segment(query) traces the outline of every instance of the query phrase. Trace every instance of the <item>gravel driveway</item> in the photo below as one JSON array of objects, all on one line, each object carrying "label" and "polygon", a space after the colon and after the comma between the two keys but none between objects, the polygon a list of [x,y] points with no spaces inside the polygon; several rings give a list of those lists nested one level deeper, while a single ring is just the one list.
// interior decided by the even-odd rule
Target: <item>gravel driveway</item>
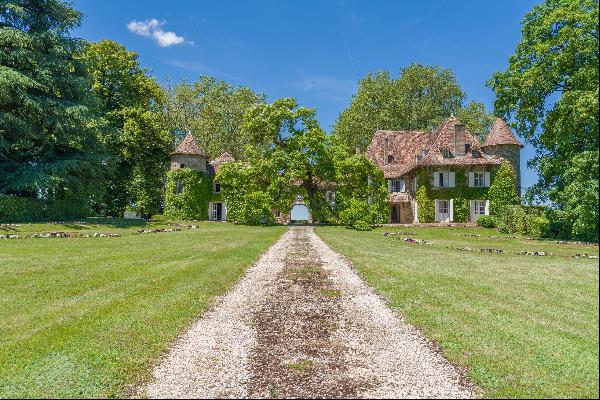
[{"label": "gravel driveway", "polygon": [[232,290],[175,342],[154,370],[154,379],[139,394],[153,398],[270,398],[274,397],[329,398],[421,398],[425,397],[464,398],[473,396],[472,389],[455,367],[448,363],[416,329],[402,321],[362,280],[347,261],[328,247],[309,227],[293,227],[269,249]]}]

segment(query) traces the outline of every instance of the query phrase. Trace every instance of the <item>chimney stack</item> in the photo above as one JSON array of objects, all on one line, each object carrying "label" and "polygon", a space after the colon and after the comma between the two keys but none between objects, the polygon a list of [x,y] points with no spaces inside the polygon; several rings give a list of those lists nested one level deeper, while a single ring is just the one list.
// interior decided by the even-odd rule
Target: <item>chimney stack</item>
[{"label": "chimney stack", "polygon": [[455,131],[454,134],[454,152],[455,156],[465,156],[465,125],[461,124],[457,124],[453,126]]},{"label": "chimney stack", "polygon": [[388,164],[388,154],[389,156],[388,147],[388,139],[389,138],[385,137],[384,142],[384,164]]}]

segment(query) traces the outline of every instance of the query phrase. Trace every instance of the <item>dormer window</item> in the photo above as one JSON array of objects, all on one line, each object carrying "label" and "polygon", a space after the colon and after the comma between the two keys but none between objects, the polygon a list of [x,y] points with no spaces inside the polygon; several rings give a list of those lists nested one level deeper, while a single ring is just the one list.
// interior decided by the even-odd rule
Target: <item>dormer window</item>
[{"label": "dormer window", "polygon": [[453,156],[449,148],[443,148],[442,151],[443,158],[453,158]]},{"label": "dormer window", "polygon": [[472,154],[472,158],[480,158],[480,156],[481,156],[479,151],[475,150],[474,150],[470,153]]},{"label": "dormer window", "polygon": [[392,163],[394,160],[394,156],[392,155],[388,155],[387,158],[387,163]]}]

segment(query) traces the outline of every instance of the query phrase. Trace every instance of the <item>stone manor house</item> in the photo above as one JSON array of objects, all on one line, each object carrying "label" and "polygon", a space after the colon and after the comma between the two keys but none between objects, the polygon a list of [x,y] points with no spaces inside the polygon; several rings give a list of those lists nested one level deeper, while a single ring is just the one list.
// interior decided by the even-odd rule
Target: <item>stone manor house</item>
[{"label": "stone manor house", "polygon": [[[419,223],[416,194],[419,177],[427,179],[434,195],[435,215],[435,222],[454,222],[454,200],[447,195],[461,182],[469,188],[489,188],[492,182],[493,173],[503,161],[509,162],[515,172],[517,191],[520,195],[520,153],[522,145],[502,119],[496,119],[485,141],[481,144],[479,135],[468,132],[463,124],[453,115],[432,132],[410,131],[395,131],[381,130],[376,132],[366,152],[366,156],[383,170],[388,185],[390,209],[389,223]],[[481,216],[489,214],[489,200],[485,198],[469,198],[469,221],[474,222]],[[486,189],[478,193],[487,193]]]},{"label": "stone manor house", "polygon": [[[502,119],[496,119],[485,141],[481,143],[479,134],[468,132],[464,126],[456,117],[452,116],[432,132],[379,130],[375,132],[372,140],[365,153],[366,157],[382,169],[388,184],[390,212],[388,222],[406,224],[419,222],[419,213],[416,193],[419,186],[419,178],[426,179],[434,198],[436,222],[454,222],[454,199],[449,196],[461,184],[469,188],[489,188],[492,183],[493,173],[503,161],[509,162],[515,172],[517,191],[520,195],[520,153],[522,145]],[[192,135],[188,134],[171,155],[170,169],[189,168],[206,173],[211,178],[216,201],[209,201],[207,219],[213,221],[227,221],[227,204],[219,199],[220,187],[219,183],[214,181],[214,176],[223,163],[236,160],[226,152],[211,162],[203,150],[196,142]],[[469,198],[469,221],[474,222],[481,216],[489,214],[489,201],[483,194],[480,198]],[[280,215],[275,215],[281,222],[289,222],[289,216],[282,219]],[[487,190],[480,190],[476,193],[487,193]]]}]

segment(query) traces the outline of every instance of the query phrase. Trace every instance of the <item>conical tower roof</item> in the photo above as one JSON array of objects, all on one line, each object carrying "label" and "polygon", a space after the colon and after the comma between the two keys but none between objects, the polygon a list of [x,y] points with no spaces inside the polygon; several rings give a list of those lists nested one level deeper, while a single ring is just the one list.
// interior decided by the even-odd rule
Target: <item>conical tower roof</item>
[{"label": "conical tower roof", "polygon": [[523,146],[520,142],[515,136],[510,128],[502,118],[497,118],[494,123],[482,147],[483,148],[488,146],[503,145],[517,145],[523,148]]},{"label": "conical tower roof", "polygon": [[193,155],[206,156],[205,152],[197,143],[195,139],[192,134],[188,132],[183,140],[175,150],[170,154],[173,155],[178,154]]}]

